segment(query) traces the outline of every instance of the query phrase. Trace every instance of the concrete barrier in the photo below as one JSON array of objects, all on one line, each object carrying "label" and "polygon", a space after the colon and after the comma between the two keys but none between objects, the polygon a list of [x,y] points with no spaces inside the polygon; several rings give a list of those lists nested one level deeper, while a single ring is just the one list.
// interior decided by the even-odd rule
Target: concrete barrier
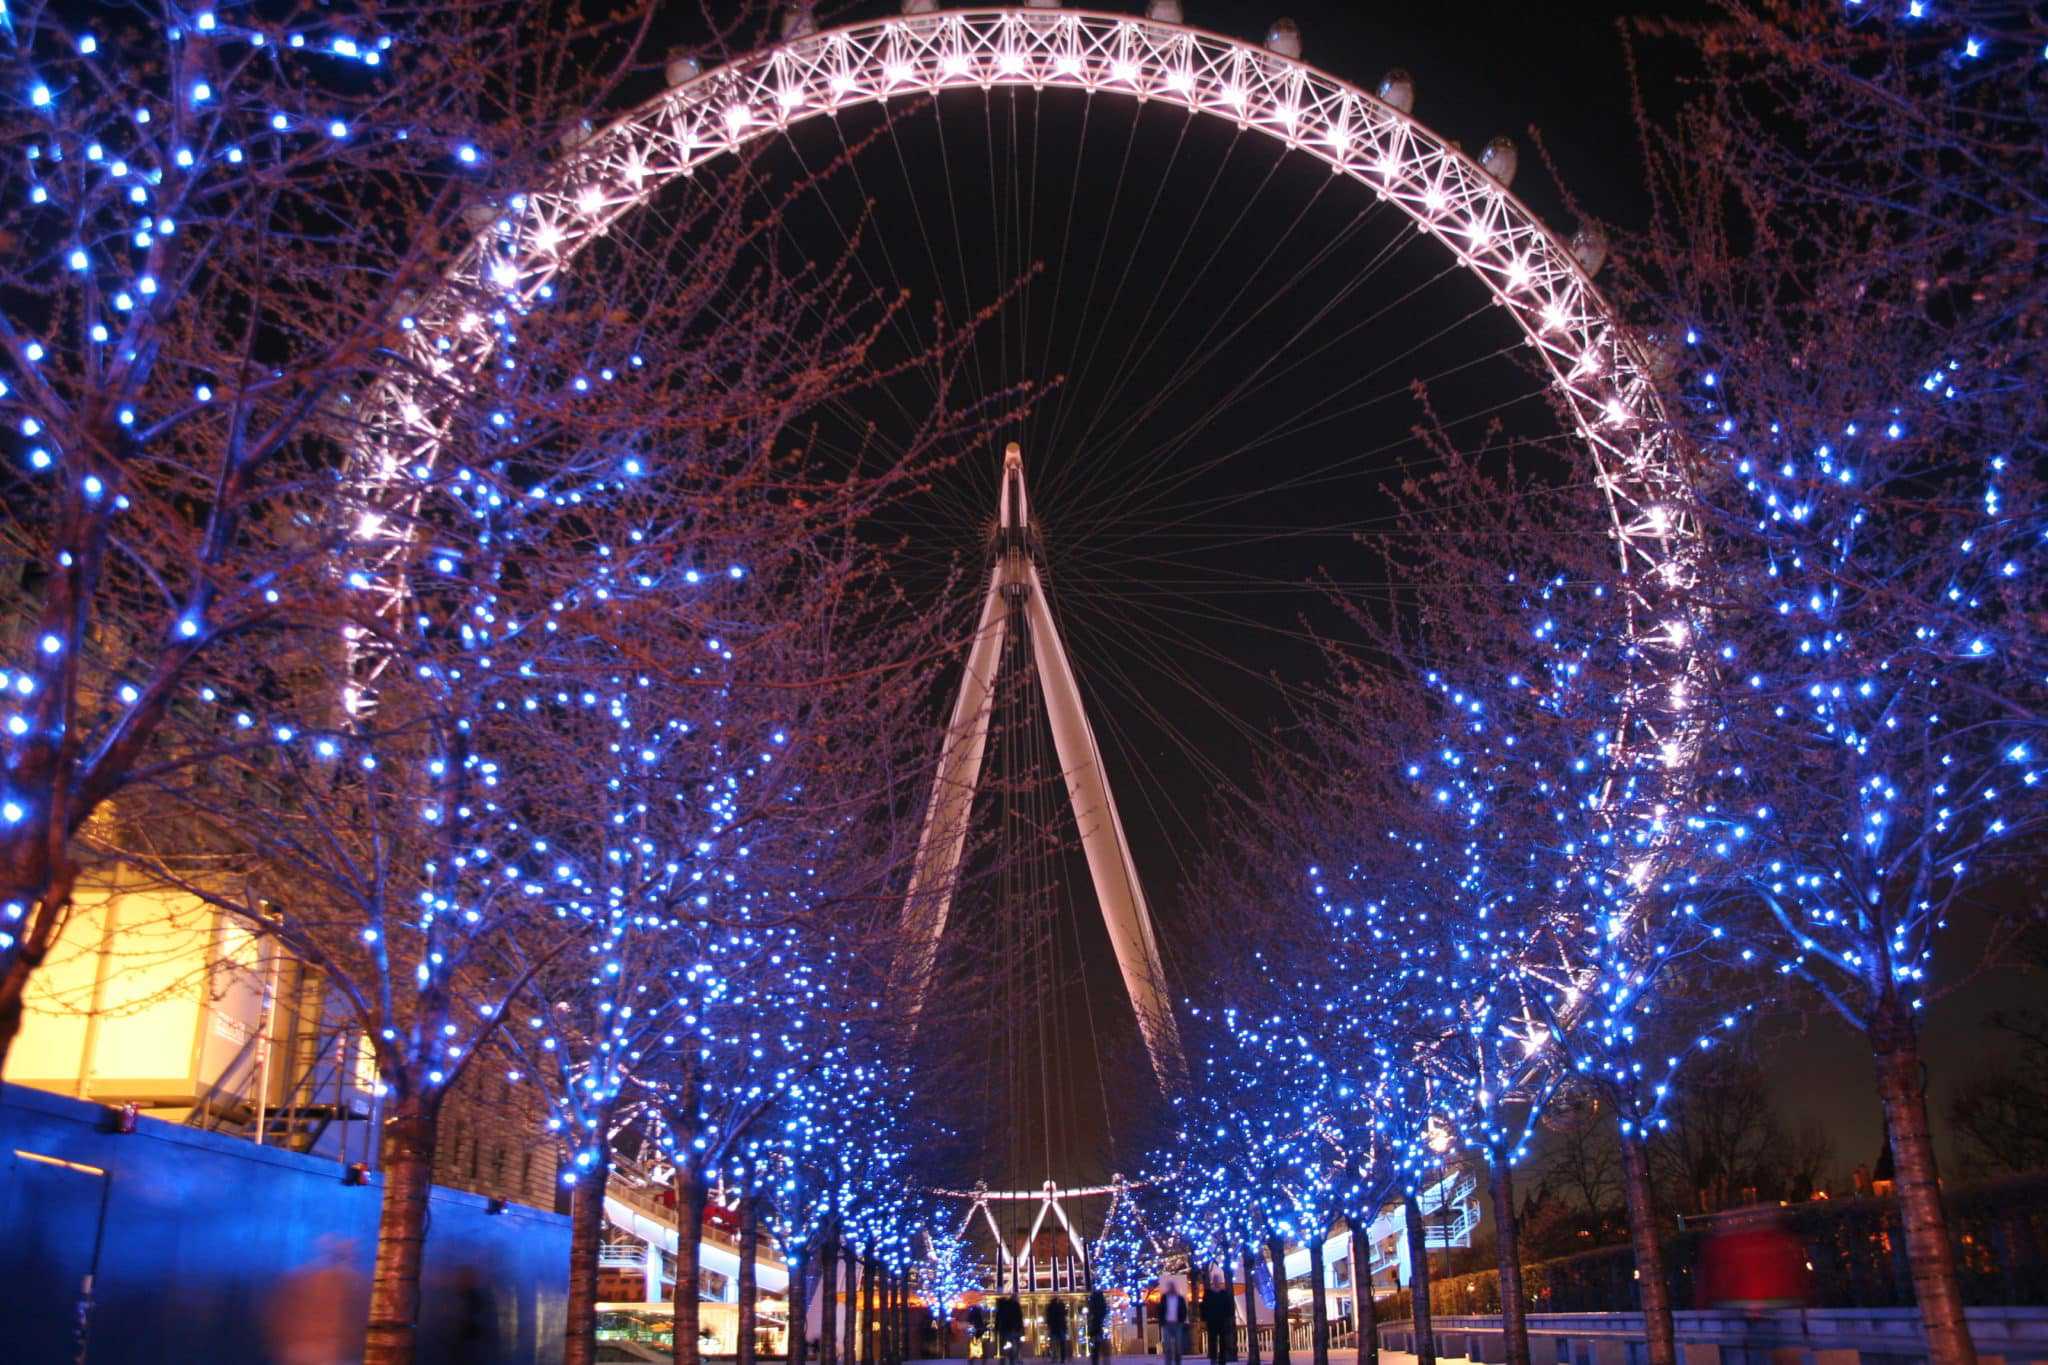
[{"label": "concrete barrier", "polygon": [[[92,1365],[171,1361],[264,1361],[262,1318],[277,1285],[289,1272],[314,1260],[323,1237],[346,1247],[365,1278],[371,1265],[381,1190],[375,1173],[362,1185],[346,1185],[336,1162],[142,1117],[128,1133],[115,1132],[104,1106],[9,1085],[0,1087],[0,1281],[10,1289],[4,1357],[24,1361],[70,1361],[82,1319]],[[490,1333],[503,1365],[560,1360],[568,1248],[568,1218],[514,1204],[495,1212],[481,1196],[437,1188],[432,1192],[423,1284],[421,1360],[446,1359],[461,1319]]]}]

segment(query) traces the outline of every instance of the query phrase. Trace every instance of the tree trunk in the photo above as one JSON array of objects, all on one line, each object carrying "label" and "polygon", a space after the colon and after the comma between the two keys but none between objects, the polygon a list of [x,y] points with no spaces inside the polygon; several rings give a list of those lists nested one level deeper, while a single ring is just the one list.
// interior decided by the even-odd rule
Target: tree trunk
[{"label": "tree trunk", "polygon": [[1633,1124],[1619,1135],[1624,1194],[1647,1342],[1648,1365],[1677,1365],[1675,1330],[1668,1280],[1659,1235],[1659,1221],[1650,1177],[1646,1142],[1640,1126]]},{"label": "tree trunk", "polygon": [[811,1258],[808,1252],[799,1247],[788,1256],[789,1287],[788,1296],[788,1324],[786,1356],[789,1365],[806,1365],[808,1343],[807,1339],[810,1292],[808,1273]]},{"label": "tree trunk", "polygon": [[864,1365],[858,1326],[859,1303],[858,1282],[859,1263],[856,1248],[851,1242],[841,1244],[844,1279],[843,1333],[842,1352],[843,1365]]},{"label": "tree trunk", "polygon": [[1285,1250],[1284,1239],[1273,1235],[1268,1240],[1275,1294],[1272,1357],[1273,1365],[1289,1365],[1291,1358],[1291,1344],[1289,1336],[1291,1320],[1288,1287],[1285,1266]]},{"label": "tree trunk", "polygon": [[1413,1193],[1404,1193],[1403,1198],[1410,1265],[1410,1286],[1417,1365],[1436,1365],[1436,1358],[1430,1298],[1430,1274],[1426,1231],[1418,1201]]},{"label": "tree trunk", "polygon": [[1954,1253],[1941,1200],[1925,1098],[1923,1069],[1914,1022],[1905,1004],[1894,1000],[1882,1004],[1868,1032],[1876,1064],[1878,1083],[1895,1169],[1895,1189],[1916,1302],[1922,1319],[1930,1365],[1975,1365],[1976,1354],[1965,1316]]},{"label": "tree trunk", "polygon": [[848,1302],[847,1310],[846,1365],[873,1365],[868,1340],[866,1306],[863,1300],[865,1260],[853,1249],[849,1247],[846,1267]]},{"label": "tree trunk", "polygon": [[701,1327],[699,1288],[702,1227],[709,1191],[701,1175],[684,1164],[676,1170],[678,1231],[673,1308],[674,1336],[671,1355],[674,1365],[699,1365],[702,1355],[699,1335]]},{"label": "tree trunk", "polygon": [[1245,1277],[1244,1307],[1246,1343],[1245,1354],[1247,1365],[1260,1365],[1260,1352],[1255,1333],[1257,1322],[1257,1300],[1255,1280],[1255,1269],[1256,1261],[1251,1247],[1247,1245],[1240,1249],[1240,1257]]},{"label": "tree trunk", "polygon": [[909,1272],[907,1266],[896,1273],[896,1306],[898,1355],[899,1361],[908,1362],[913,1354],[912,1319],[910,1304]]},{"label": "tree trunk", "polygon": [[0,1070],[4,1070],[7,1058],[22,1026],[25,1006],[25,989],[36,964],[29,961],[26,949],[17,952],[0,978]]},{"label": "tree trunk", "polygon": [[916,1357],[919,1335],[912,1303],[910,1271],[906,1265],[898,1274],[898,1290],[899,1348],[901,1360],[907,1362]]},{"label": "tree trunk", "polygon": [[838,1365],[838,1307],[839,1251],[837,1241],[827,1237],[818,1249],[820,1322],[819,1365]]},{"label": "tree trunk", "polygon": [[[1232,1304],[1232,1323],[1222,1348],[1222,1358],[1228,1361],[1237,1360],[1234,1287],[1235,1281],[1230,1251],[1219,1248],[1216,1272],[1221,1276],[1223,1298]],[[1205,1291],[1204,1302],[1208,1298]]]},{"label": "tree trunk", "polygon": [[[1357,1365],[1378,1365],[1378,1339],[1371,1267],[1370,1220],[1360,1224],[1354,1221],[1350,1239]],[[1656,1365],[1669,1365],[1668,1361]]]},{"label": "tree trunk", "polygon": [[894,1272],[884,1263],[878,1263],[876,1268],[877,1282],[877,1306],[879,1331],[878,1356],[881,1365],[897,1365],[899,1345],[897,1339],[896,1289]]},{"label": "tree trunk", "polygon": [[1308,1247],[1311,1283],[1311,1311],[1314,1318],[1310,1328],[1313,1365],[1329,1365],[1329,1338],[1323,1236],[1321,1232],[1312,1230]]},{"label": "tree trunk", "polygon": [[887,1345],[884,1365],[898,1365],[904,1358],[904,1344],[902,1338],[902,1302],[900,1277],[894,1270],[884,1267],[882,1285],[887,1306],[885,1314],[886,1322],[885,1337]]},{"label": "tree trunk", "polygon": [[759,1242],[758,1203],[750,1196],[742,1196],[737,1283],[737,1314],[736,1365],[755,1365],[758,1305],[756,1256]]},{"label": "tree trunk", "polygon": [[403,1101],[384,1129],[383,1188],[364,1355],[365,1365],[410,1365],[415,1353],[422,1259],[437,1133],[437,1109],[416,1096]]},{"label": "tree trunk", "polygon": [[858,1267],[860,1290],[860,1365],[879,1365],[877,1336],[875,1262],[871,1255],[862,1259]]},{"label": "tree trunk", "polygon": [[580,1177],[572,1189],[570,1258],[566,1308],[564,1365],[594,1365],[596,1358],[596,1303],[598,1298],[599,1252],[602,1236],[604,1194],[609,1174],[608,1157],[601,1152],[597,1169]]},{"label": "tree trunk", "polygon": [[1531,1365],[1518,1229],[1514,1198],[1512,1169],[1505,1152],[1489,1153],[1488,1174],[1496,1225],[1496,1245],[1503,1332],[1504,1365]]},{"label": "tree trunk", "polygon": [[26,918],[10,927],[19,940],[0,978],[0,1073],[5,1071],[6,1061],[25,1021],[25,991],[33,974],[43,966],[59,932],[68,919],[78,870],[68,853],[60,853],[53,866],[36,851],[25,855],[33,867],[17,863],[7,868],[5,889],[0,891],[0,901],[27,907]]},{"label": "tree trunk", "polygon": [[882,1365],[899,1365],[901,1347],[899,1336],[897,1285],[895,1272],[884,1263],[878,1267],[878,1295],[882,1328],[880,1354]]}]

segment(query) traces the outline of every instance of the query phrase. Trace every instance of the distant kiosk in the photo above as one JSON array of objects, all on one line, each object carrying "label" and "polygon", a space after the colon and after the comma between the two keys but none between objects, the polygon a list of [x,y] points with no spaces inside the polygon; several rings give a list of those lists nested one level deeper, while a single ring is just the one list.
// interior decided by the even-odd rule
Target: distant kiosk
[{"label": "distant kiosk", "polygon": [[973,800],[980,783],[1003,648],[1008,633],[1021,630],[1030,640],[1032,663],[1042,688],[1054,743],[1103,920],[1155,1072],[1163,1088],[1183,1072],[1183,1054],[1168,1000],[1153,926],[1095,737],[1041,579],[1042,543],[1030,518],[1020,446],[1012,442],[1004,454],[994,560],[924,821],[902,919],[906,938],[898,969],[915,1018],[931,981],[960,869]]}]

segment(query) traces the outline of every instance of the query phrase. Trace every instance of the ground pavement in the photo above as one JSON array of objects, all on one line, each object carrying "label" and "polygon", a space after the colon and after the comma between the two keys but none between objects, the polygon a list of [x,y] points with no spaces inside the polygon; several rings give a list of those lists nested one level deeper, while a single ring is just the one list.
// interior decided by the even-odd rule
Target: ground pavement
[{"label": "ground pavement", "polygon": [[[1117,1355],[1104,1357],[1104,1365],[1163,1365],[1162,1358],[1157,1352],[1147,1355]],[[1415,1365],[1415,1356],[1390,1350],[1380,1350],[1380,1365]],[[1332,1349],[1329,1353],[1331,1365],[1356,1365],[1357,1352],[1351,1349]],[[1290,1365],[1311,1365],[1312,1356],[1306,1349],[1292,1352]],[[1184,1365],[1207,1365],[1207,1354],[1190,1352],[1184,1356]],[[1049,1365],[1050,1358],[1026,1356],[1019,1365]],[[955,1359],[943,1365],[989,1365],[984,1362]],[[1087,1365],[1087,1357],[1076,1357],[1074,1365]],[[1262,1356],[1262,1365],[1271,1365],[1270,1357]],[[1241,1356],[1237,1365],[1245,1365]]]},{"label": "ground pavement", "polygon": [[[600,1342],[600,1361],[668,1361],[668,1353],[645,1347],[632,1347],[631,1342]],[[1162,1365],[1158,1355],[1105,1355],[1101,1365]],[[1380,1351],[1380,1365],[1415,1365],[1415,1356],[1395,1351]],[[1330,1351],[1328,1365],[1358,1365],[1358,1353],[1354,1351]],[[1307,1351],[1296,1351],[1289,1365],[1308,1365],[1312,1358]],[[966,1361],[959,1356],[949,1361],[934,1361],[933,1365],[983,1365],[983,1361]],[[1208,1365],[1207,1355],[1187,1355],[1185,1365]],[[1023,1365],[1046,1365],[1051,1357],[1024,1357]],[[601,1347],[618,1349],[617,1355],[606,1355]],[[1087,1357],[1077,1357],[1076,1365],[1087,1365]],[[924,1365],[924,1361],[915,1361],[914,1365]],[[1264,1361],[1264,1365],[1272,1365],[1272,1361]]]}]

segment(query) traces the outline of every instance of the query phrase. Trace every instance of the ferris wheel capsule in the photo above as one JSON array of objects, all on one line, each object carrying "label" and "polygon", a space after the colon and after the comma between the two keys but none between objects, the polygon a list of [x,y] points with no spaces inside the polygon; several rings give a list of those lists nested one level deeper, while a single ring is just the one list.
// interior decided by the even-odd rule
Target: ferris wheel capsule
[{"label": "ferris wheel capsule", "polygon": [[1596,275],[1607,259],[1608,243],[1604,234],[1595,225],[1583,225],[1573,234],[1569,244],[1572,255],[1588,278]]},{"label": "ferris wheel capsule", "polygon": [[1148,0],[1146,16],[1149,20],[1162,23],[1181,24],[1185,22],[1183,5],[1180,0]]},{"label": "ferris wheel capsule", "polygon": [[1511,185],[1518,168],[1518,150],[1514,140],[1504,135],[1493,138],[1483,149],[1480,159],[1481,168],[1504,188]]},{"label": "ferris wheel capsule", "polygon": [[780,21],[780,36],[784,41],[815,34],[818,29],[813,0],[794,0],[785,8]]},{"label": "ferris wheel capsule", "polygon": [[938,8],[937,0],[903,0],[902,13],[907,16],[914,16],[935,13]]},{"label": "ferris wheel capsule", "polygon": [[1303,51],[1301,34],[1298,26],[1292,19],[1282,17],[1276,20],[1268,31],[1264,45],[1270,51],[1289,60],[1300,60]]},{"label": "ferris wheel capsule", "polygon": [[1415,85],[1412,77],[1405,69],[1397,68],[1386,73],[1378,87],[1378,97],[1384,103],[1405,114],[1413,111],[1415,100]]},{"label": "ferris wheel capsule", "polygon": [[684,85],[701,75],[703,71],[702,62],[695,54],[680,53],[671,57],[666,64],[665,73],[669,86],[674,87]]},{"label": "ferris wheel capsule", "polygon": [[1668,382],[1677,371],[1680,364],[1680,349],[1675,339],[1669,332],[1661,330],[1651,330],[1644,335],[1642,348],[1649,373],[1660,382]]}]

